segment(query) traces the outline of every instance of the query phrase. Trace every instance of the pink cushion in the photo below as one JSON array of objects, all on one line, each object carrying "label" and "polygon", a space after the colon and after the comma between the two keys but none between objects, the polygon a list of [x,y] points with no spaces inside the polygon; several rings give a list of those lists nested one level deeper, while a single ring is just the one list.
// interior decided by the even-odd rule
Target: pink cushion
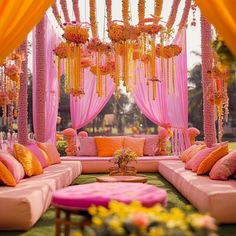
[{"label": "pink cushion", "polygon": [[83,138],[79,138],[80,146],[78,153],[79,156],[97,156],[97,150],[96,143],[94,137],[85,137]]},{"label": "pink cushion", "polygon": [[144,146],[143,151],[144,156],[155,156],[158,152],[159,144],[158,146],[159,140],[159,136],[157,135],[134,135],[134,137],[141,138],[145,138]]},{"label": "pink cushion", "polygon": [[27,145],[27,149],[28,148],[32,151],[39,161],[41,164],[43,169],[44,168],[48,166],[45,158],[44,155],[40,149],[36,144],[29,144],[31,145]]},{"label": "pink cushion", "polygon": [[190,160],[186,162],[185,169],[189,169],[195,172],[197,172],[197,170],[202,161],[212,152],[217,149],[218,145],[215,146],[210,148],[207,147],[202,150],[201,150],[193,156]]},{"label": "pink cushion", "polygon": [[93,183],[74,186],[71,186],[57,191],[53,194],[52,203],[55,206],[62,207],[68,209],[86,209],[92,205],[97,205],[107,207],[110,200],[115,200],[123,202],[127,204],[135,200],[140,201],[145,207],[150,207],[157,203],[164,205],[166,205],[167,195],[165,190],[151,185],[139,183],[121,183]]},{"label": "pink cushion", "polygon": [[211,170],[209,175],[211,179],[222,180],[227,180],[229,176],[234,175],[232,174],[236,173],[236,151],[232,151],[234,152],[231,152],[216,162],[216,163]]},{"label": "pink cushion", "polygon": [[22,178],[23,180],[25,173],[22,165],[9,153],[5,151],[0,151],[0,161],[6,166],[13,176],[17,184]]},{"label": "pink cushion", "polygon": [[56,146],[52,143],[51,142],[47,142],[43,143],[39,142],[36,144],[40,147],[39,148],[43,149],[43,151],[45,151],[48,156],[50,160],[50,164],[56,164],[61,163],[60,155],[58,151],[57,150]]}]

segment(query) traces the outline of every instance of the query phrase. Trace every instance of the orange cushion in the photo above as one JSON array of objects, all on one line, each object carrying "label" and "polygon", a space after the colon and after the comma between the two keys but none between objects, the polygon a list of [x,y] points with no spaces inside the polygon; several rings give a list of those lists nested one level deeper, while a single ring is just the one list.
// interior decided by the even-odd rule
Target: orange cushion
[{"label": "orange cushion", "polygon": [[114,152],[119,149],[122,149],[123,147],[123,145],[124,137],[95,137],[96,147],[97,145],[98,156],[101,157],[108,157],[113,156]]},{"label": "orange cushion", "polygon": [[0,164],[0,183],[1,181],[8,186],[14,187],[15,185],[16,187],[16,182],[13,176],[9,170],[7,168],[1,161]]},{"label": "orange cushion", "polygon": [[205,148],[207,146],[204,144],[198,144],[200,145],[195,144],[193,145],[188,148],[183,152],[181,153],[180,158],[183,162],[187,162],[188,161],[197,153],[201,150]]},{"label": "orange cushion", "polygon": [[42,142],[37,142],[37,144],[39,147],[41,149],[46,152],[47,155],[49,159],[50,165],[54,164],[61,163],[60,155],[59,152],[58,152],[56,147],[53,143],[49,142],[41,143]]},{"label": "orange cushion", "polygon": [[143,152],[144,148],[145,138],[138,138],[128,137],[124,137],[124,148],[128,148],[135,152],[138,156],[143,156]]},{"label": "orange cushion", "polygon": [[43,170],[41,165],[36,156],[26,147],[20,144],[16,143],[13,147],[14,147],[14,153],[16,158],[22,165],[24,169],[26,175],[29,176],[38,175],[43,173]]},{"label": "orange cushion", "polygon": [[203,160],[199,166],[197,171],[197,175],[199,175],[203,174],[208,173],[217,161],[227,154],[228,154],[229,150],[228,149],[228,143],[222,145],[212,152]]}]

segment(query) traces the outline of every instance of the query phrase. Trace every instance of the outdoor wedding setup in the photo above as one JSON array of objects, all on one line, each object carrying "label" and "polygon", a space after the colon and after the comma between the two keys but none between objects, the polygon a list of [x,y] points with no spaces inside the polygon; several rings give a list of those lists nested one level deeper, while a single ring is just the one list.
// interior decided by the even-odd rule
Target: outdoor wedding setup
[{"label": "outdoor wedding setup", "polygon": [[[232,120],[229,90],[236,75],[236,5],[230,0],[207,1],[199,0],[71,0],[10,0],[0,0],[0,116],[0,235],[75,235],[79,236],[110,235],[169,235],[236,235],[236,151],[232,140],[224,141],[224,125]],[[135,105],[146,118],[155,125],[155,132],[139,132],[136,126],[131,127],[131,133],[117,131],[116,135],[100,133],[93,134],[84,128],[95,119],[113,99],[118,104],[122,94],[128,94],[127,98],[132,97]],[[198,80],[202,93],[201,100],[197,101],[201,106],[202,131],[189,124],[189,87],[193,86],[189,81],[188,60],[190,60],[188,42],[189,28],[200,27],[200,74]],[[124,113],[115,108],[103,117],[110,130]],[[66,129],[59,130],[60,121],[66,119],[60,111],[66,96],[69,119]]]}]

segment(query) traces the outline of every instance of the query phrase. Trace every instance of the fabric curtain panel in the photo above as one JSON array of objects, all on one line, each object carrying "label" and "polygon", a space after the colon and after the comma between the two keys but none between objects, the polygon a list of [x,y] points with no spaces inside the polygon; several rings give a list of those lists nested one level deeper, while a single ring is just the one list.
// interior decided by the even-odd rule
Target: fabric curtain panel
[{"label": "fabric curtain panel", "polygon": [[0,62],[2,61],[16,48],[26,39],[27,35],[30,31],[41,19],[50,5],[54,4],[54,0],[39,0],[41,1],[35,0],[0,0],[0,46]]},{"label": "fabric curtain panel", "polygon": [[115,87],[112,79],[108,78],[107,79],[107,96],[99,97],[98,96],[96,92],[96,79],[94,75],[87,69],[85,71],[85,82],[84,87],[85,95],[81,96],[81,98],[77,98],[72,96],[71,94],[70,99],[70,111],[71,115],[72,127],[75,129],[79,129],[83,127],[93,120],[100,112],[104,107],[107,103],[112,95],[115,89]]},{"label": "fabric curtain panel", "polygon": [[[184,30],[178,32],[172,44],[176,44],[182,47],[182,51],[180,55],[174,58],[174,81],[172,78],[172,59],[169,59],[169,74],[167,71],[167,60],[164,61],[163,75],[161,75],[161,62],[158,58],[156,66],[157,77],[162,81],[156,82],[156,99],[152,100],[152,82],[150,82],[149,89],[147,89],[146,80],[144,80],[144,72],[140,69],[140,66],[137,67],[141,82],[138,82],[134,89],[133,95],[136,103],[145,116],[157,125],[166,126],[171,126],[174,133],[173,142],[174,148],[174,152],[176,155],[190,145],[186,130],[188,127],[188,101],[187,78],[187,68],[186,45],[186,31]],[[168,84],[167,81],[167,73],[169,75]]]},{"label": "fabric curtain panel", "polygon": [[206,18],[208,22],[214,25],[217,31],[223,38],[226,43],[231,50],[234,55],[236,55],[236,42],[235,44],[236,36],[236,2],[233,0],[200,0],[195,0],[196,3],[199,7],[202,13]]},{"label": "fabric curtain panel", "polygon": [[[53,26],[49,20],[47,16],[45,17],[46,25],[46,31],[45,29],[46,35],[45,34],[46,47],[44,48],[46,55],[46,84],[45,115],[45,122],[46,126],[45,135],[45,140],[50,140],[55,143],[56,130],[56,126],[58,110],[59,96],[58,83],[56,71],[56,66],[54,60],[53,50],[59,42],[61,38],[57,34]],[[35,101],[36,101],[35,94],[36,88],[34,82],[36,78],[36,72],[37,66],[36,68],[35,47],[34,33],[33,36],[33,118],[34,130],[36,126],[35,118],[37,115],[37,107]]]}]

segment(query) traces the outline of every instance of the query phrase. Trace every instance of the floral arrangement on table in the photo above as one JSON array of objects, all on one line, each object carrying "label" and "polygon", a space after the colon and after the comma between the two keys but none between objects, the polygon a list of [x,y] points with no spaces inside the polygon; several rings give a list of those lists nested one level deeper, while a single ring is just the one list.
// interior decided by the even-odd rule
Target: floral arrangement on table
[{"label": "floral arrangement on table", "polygon": [[111,161],[114,165],[114,167],[110,168],[110,175],[136,175],[136,170],[134,167],[130,166],[128,166],[129,163],[133,161],[136,161],[137,155],[135,152],[128,148],[123,148],[125,149],[119,149],[114,152],[113,159],[111,159]]},{"label": "floral arrangement on table", "polygon": [[128,205],[117,201],[110,201],[108,208],[100,206],[93,206],[88,209],[88,211],[92,218],[92,223],[85,227],[75,234],[75,236],[80,236],[84,235],[89,236],[101,236],[105,235],[122,236],[130,235],[157,236],[192,236],[196,235],[207,236],[216,236],[217,227],[215,221],[211,216],[193,212],[189,206],[186,207],[186,210],[182,210],[176,207],[168,210],[157,204],[149,208],[142,206],[140,202],[136,201],[133,202]]}]

